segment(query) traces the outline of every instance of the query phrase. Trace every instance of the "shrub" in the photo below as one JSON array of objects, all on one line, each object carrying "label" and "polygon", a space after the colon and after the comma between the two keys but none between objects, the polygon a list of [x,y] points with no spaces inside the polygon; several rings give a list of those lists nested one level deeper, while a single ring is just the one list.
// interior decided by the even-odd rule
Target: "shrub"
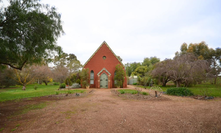
[{"label": "shrub", "polygon": [[171,88],[167,89],[166,93],[169,95],[183,96],[192,96],[193,94],[189,89],[181,87],[177,88]]},{"label": "shrub", "polygon": [[60,94],[58,93],[60,92],[56,92],[56,95]]},{"label": "shrub", "polygon": [[132,92],[131,94],[137,94],[137,90],[136,92]]},{"label": "shrub", "polygon": [[63,82],[60,86],[60,88],[65,88],[66,86],[65,82],[64,84]]},{"label": "shrub", "polygon": [[72,82],[69,77],[65,79],[65,84],[70,85],[72,85]]},{"label": "shrub", "polygon": [[72,92],[70,91],[68,91],[68,94],[72,94]]},{"label": "shrub", "polygon": [[142,92],[143,95],[148,95],[148,93],[146,92]]},{"label": "shrub", "polygon": [[58,82],[54,82],[53,85],[59,85],[59,83]]},{"label": "shrub", "polygon": [[88,68],[84,69],[86,68],[82,69],[81,74],[80,72],[80,76],[82,81],[82,87],[85,87],[90,85],[89,80],[90,80],[89,73],[89,69]]},{"label": "shrub", "polygon": [[119,90],[121,94],[124,94],[126,92],[123,90]]},{"label": "shrub", "polygon": [[137,85],[137,83],[133,83],[133,85]]},{"label": "shrub", "polygon": [[124,79],[124,78],[126,75],[125,74],[125,70],[124,72],[123,66],[122,66],[119,64],[118,63],[115,67],[115,71],[114,80],[116,81],[115,84],[116,87],[123,87]]},{"label": "shrub", "polygon": [[37,90],[38,86],[36,85],[35,84],[34,89]]}]

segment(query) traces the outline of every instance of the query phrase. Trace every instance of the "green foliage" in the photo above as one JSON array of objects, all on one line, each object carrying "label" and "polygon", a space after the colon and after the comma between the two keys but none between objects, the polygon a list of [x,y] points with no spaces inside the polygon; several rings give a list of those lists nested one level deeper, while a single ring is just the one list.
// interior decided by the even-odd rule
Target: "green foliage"
[{"label": "green foliage", "polygon": [[122,94],[126,93],[124,91],[120,91],[121,95]]},{"label": "green foliage", "polygon": [[55,92],[57,93],[58,91],[58,94],[67,94],[80,93],[84,93],[85,91],[86,90],[82,90],[76,89],[78,90],[60,90]]},{"label": "green foliage", "polygon": [[122,65],[118,64],[117,64],[115,68],[115,72],[114,79],[116,81],[115,85],[118,86],[123,87],[124,79],[126,75],[125,76],[125,72]]},{"label": "green foliage", "polygon": [[10,131],[14,131],[18,128],[15,128]]},{"label": "green foliage", "polygon": [[34,89],[37,90],[38,86],[36,85],[35,84]]},{"label": "green foliage", "polygon": [[185,43],[184,42],[181,46],[181,52],[177,52],[176,55],[177,56],[188,53],[192,53],[200,60],[207,60],[210,64],[210,71],[207,70],[208,74],[206,75],[213,75],[209,78],[213,78],[214,80],[214,82],[212,83],[216,84],[216,82],[217,78],[221,71],[221,48],[217,48],[214,50],[213,48],[209,48],[207,44],[203,41],[199,43],[191,43],[188,45]]},{"label": "green foliage", "polygon": [[79,71],[78,73],[75,73],[71,75],[67,78],[66,77],[65,83],[68,85],[72,85],[74,83],[79,83],[79,85],[81,80],[79,79],[81,79]]},{"label": "green foliage", "polygon": [[59,95],[59,92],[58,91],[54,94]]},{"label": "green foliage", "polygon": [[0,69],[0,88],[4,88],[5,87],[6,88],[10,86],[14,86],[16,84],[15,80],[12,79],[13,71],[12,69],[8,68],[3,68],[5,69]]},{"label": "green foliage", "polygon": [[[58,85],[54,86],[38,85],[38,89],[36,90],[33,89],[33,88],[35,84],[31,84],[26,86],[26,91],[24,91],[22,90],[22,86],[17,88],[14,88],[0,89],[0,102],[2,102],[12,100],[17,100],[25,98],[38,97],[51,95],[55,95],[57,91],[59,94],[63,94],[63,93],[67,94],[68,90],[59,90],[58,92]],[[76,89],[78,90],[69,90],[73,93],[83,93],[86,91],[84,90]]]},{"label": "green foliage", "polygon": [[70,73],[77,73],[80,69],[81,67],[82,69],[82,66],[80,62],[74,54],[72,54],[62,53],[61,55],[57,56],[56,55],[53,61],[56,66],[58,65],[63,66],[65,66],[68,70]]},{"label": "green foliage", "polygon": [[138,66],[132,74],[133,75],[139,76],[142,77],[146,75],[144,74],[148,72],[148,67],[146,66],[139,66],[139,68]]},{"label": "green foliage", "polygon": [[166,93],[169,95],[183,96],[192,96],[193,94],[189,89],[181,87],[177,88],[171,88],[167,89]]},{"label": "green foliage", "polygon": [[122,93],[120,94],[128,93],[133,94],[137,94],[137,90],[127,89],[119,89],[118,92]]},{"label": "green foliage", "polygon": [[57,13],[56,7],[49,7],[49,5],[44,5],[38,2],[40,0],[10,0],[9,6],[5,7],[0,7],[5,9],[1,10],[0,11],[0,64],[8,65],[14,68],[21,70],[25,64],[41,63],[42,59],[50,58],[50,54],[53,52],[57,52],[58,54],[62,51],[60,47],[55,44],[58,38],[63,32],[61,19],[61,15]]},{"label": "green foliage", "polygon": [[137,83],[133,83],[133,85],[137,85]]},{"label": "green foliage", "polygon": [[150,88],[150,89],[161,92],[163,91],[162,88],[156,85],[155,85]]},{"label": "green foliage", "polygon": [[152,57],[148,58],[149,57],[145,58],[144,59],[142,65],[143,66],[145,66],[150,67],[148,66],[153,65],[157,63],[158,62],[160,62],[160,59],[156,57]]},{"label": "green foliage", "polygon": [[142,92],[142,95],[150,95],[146,92]]},{"label": "green foliage", "polygon": [[90,79],[89,74],[89,69],[88,68],[84,69],[86,68],[82,69],[81,74],[80,72],[80,76],[82,81],[82,87],[85,87],[90,85],[89,82]]},{"label": "green foliage", "polygon": [[132,63],[129,63],[125,64],[125,67],[127,76],[131,76],[132,72],[134,72],[137,67],[140,66],[141,66],[141,64],[136,62]]},{"label": "green foliage", "polygon": [[4,128],[2,128],[1,127],[0,132],[4,130]]},{"label": "green foliage", "polygon": [[66,86],[66,84],[64,83],[62,83],[59,88],[65,88]]},{"label": "green foliage", "polygon": [[53,85],[59,85],[59,83],[58,82],[54,82]]},{"label": "green foliage", "polygon": [[65,80],[65,84],[69,85],[73,84],[72,83],[70,79],[70,77],[67,77]]},{"label": "green foliage", "polygon": [[147,76],[141,77],[139,75],[138,80],[139,85],[148,86],[151,80],[151,77]]}]

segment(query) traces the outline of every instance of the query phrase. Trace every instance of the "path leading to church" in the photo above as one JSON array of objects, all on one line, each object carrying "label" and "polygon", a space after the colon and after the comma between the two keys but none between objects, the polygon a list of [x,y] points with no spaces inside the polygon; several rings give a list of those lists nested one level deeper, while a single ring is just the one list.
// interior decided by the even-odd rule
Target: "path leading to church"
[{"label": "path leading to church", "polygon": [[[4,128],[1,132],[12,132],[13,128],[17,132],[28,133],[58,133],[79,133],[83,132],[96,133],[111,133],[115,132],[120,133],[145,132],[154,132],[152,133],[160,132],[164,133],[179,132],[221,132],[221,99],[209,100],[210,101],[197,100],[190,98],[167,96],[165,96],[171,100],[159,101],[155,101],[128,99],[113,95],[109,89],[95,89],[92,93],[84,97],[59,100],[37,100],[29,101],[33,103],[46,102],[48,106],[42,109],[29,111],[28,113],[16,115],[3,114],[9,116],[0,116],[0,117],[8,120],[4,122],[4,126],[0,119],[0,130],[3,126]],[[18,106],[23,103],[7,103],[7,105],[0,104],[0,107],[7,108],[17,105]]]}]

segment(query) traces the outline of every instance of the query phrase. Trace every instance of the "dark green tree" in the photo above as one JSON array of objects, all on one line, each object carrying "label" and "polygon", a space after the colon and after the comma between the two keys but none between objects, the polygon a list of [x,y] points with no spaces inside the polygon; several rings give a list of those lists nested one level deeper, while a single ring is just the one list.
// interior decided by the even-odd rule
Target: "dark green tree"
[{"label": "dark green tree", "polygon": [[152,57],[148,58],[149,57],[145,58],[144,59],[142,65],[143,66],[145,66],[150,67],[148,66],[153,65],[157,63],[158,62],[160,62],[160,59],[156,57]]},{"label": "dark green tree", "polygon": [[48,5],[41,4],[38,0],[9,0],[9,6],[5,7],[0,7],[0,65],[8,65],[13,68],[17,69],[22,70],[23,66],[26,64],[40,63],[43,59],[49,58],[52,53],[56,53],[60,54],[62,50],[61,51],[61,47],[57,46],[56,43],[57,39],[63,32],[61,19],[61,15],[57,11],[55,7],[51,7]]},{"label": "dark green tree", "polygon": [[144,77],[145,75],[148,71],[148,67],[146,66],[140,66],[136,68],[136,69],[132,74],[132,75],[141,76],[139,77]]},{"label": "dark green tree", "polygon": [[220,48],[216,48],[215,51],[213,48],[209,48],[207,44],[203,41],[199,43],[191,43],[188,45],[185,43],[182,44],[180,50],[181,50],[180,52],[176,52],[176,56],[179,56],[188,53],[193,53],[197,58],[201,60],[205,60],[209,62],[210,64],[210,71],[208,71],[208,74],[207,74],[209,78],[213,78],[214,80],[214,82],[212,83],[216,84],[219,73],[220,75],[221,69],[221,50]]},{"label": "dark green tree", "polygon": [[13,75],[13,71],[12,68],[7,67],[7,68],[2,69],[4,70],[0,69],[0,88],[8,87],[11,86],[16,85],[16,82],[10,77]]},{"label": "dark green tree", "polygon": [[81,79],[82,83],[82,87],[85,87],[90,86],[89,80],[90,82],[89,69],[88,68],[84,69],[86,68],[83,68],[80,74]]},{"label": "dark green tree", "polygon": [[125,76],[125,71],[122,65],[118,64],[117,64],[115,68],[115,73],[114,80],[116,81],[115,85],[118,87],[123,87],[124,79],[126,75]]},{"label": "dark green tree", "polygon": [[137,67],[141,66],[142,65],[138,62],[132,62],[134,63],[129,63],[125,64],[125,67],[127,76],[131,76],[132,72],[134,72],[135,71]]}]

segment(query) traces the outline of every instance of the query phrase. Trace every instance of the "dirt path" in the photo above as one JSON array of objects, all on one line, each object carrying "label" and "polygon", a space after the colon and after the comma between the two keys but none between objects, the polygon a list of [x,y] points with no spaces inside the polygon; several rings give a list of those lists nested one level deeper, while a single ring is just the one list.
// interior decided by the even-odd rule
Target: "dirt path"
[{"label": "dirt path", "polygon": [[[164,96],[171,100],[161,101],[135,100],[118,97],[112,94],[110,90],[106,89],[97,89],[92,93],[85,97],[76,98],[60,100],[48,100],[48,106],[43,109],[30,111],[27,113],[14,116],[10,118],[0,116],[6,120],[3,126],[1,121],[0,129],[5,128],[0,132],[12,132],[12,129],[16,129],[16,132],[28,133],[32,132],[50,133],[55,132],[70,133],[74,132],[105,133],[117,132],[121,133],[136,132],[151,132],[155,133],[158,132],[162,133],[167,132],[169,133],[174,132],[221,132],[221,99],[210,100],[208,101],[196,100],[191,98],[187,98],[168,96]],[[7,103],[7,106],[0,103],[0,107],[9,108],[17,104],[10,103],[12,104]],[[17,128],[16,125],[20,125]]]}]

